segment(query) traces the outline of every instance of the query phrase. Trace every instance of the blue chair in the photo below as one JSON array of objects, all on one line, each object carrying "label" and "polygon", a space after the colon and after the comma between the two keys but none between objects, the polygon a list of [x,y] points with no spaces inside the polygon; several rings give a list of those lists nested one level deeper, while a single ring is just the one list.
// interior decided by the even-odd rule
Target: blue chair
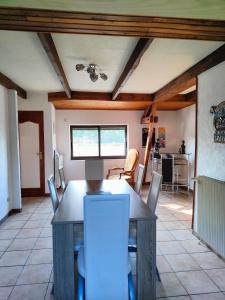
[{"label": "blue chair", "polygon": [[129,211],[130,203],[129,195],[123,194],[103,194],[99,195],[88,195],[84,197],[84,247],[81,248],[78,254],[78,289],[77,300],[85,300],[127,300],[129,295],[130,300],[135,300],[133,282],[131,272],[131,267],[128,252]]},{"label": "blue chair", "polygon": [[53,209],[54,214],[55,213],[59,205],[59,200],[57,191],[54,183],[54,178],[52,174],[48,179],[49,180],[47,180],[50,193],[51,200]]},{"label": "blue chair", "polygon": [[[154,213],[155,213],[156,208],[158,201],[160,189],[161,187],[162,177],[163,176],[158,173],[153,171],[152,175],[152,179],[151,184],[150,186],[147,200],[147,204],[150,210]],[[129,252],[137,252],[136,237],[136,228],[131,228],[129,235],[129,244],[128,248]],[[161,281],[158,270],[156,267],[156,273],[159,281]]]},{"label": "blue chair", "polygon": [[64,169],[62,168],[60,168],[58,169],[60,181],[60,185],[63,192],[66,190],[67,185],[65,179],[64,173]]},{"label": "blue chair", "polygon": [[138,172],[138,173],[134,189],[136,193],[140,195],[141,188],[143,183],[144,167],[144,165],[140,164],[139,163]]}]

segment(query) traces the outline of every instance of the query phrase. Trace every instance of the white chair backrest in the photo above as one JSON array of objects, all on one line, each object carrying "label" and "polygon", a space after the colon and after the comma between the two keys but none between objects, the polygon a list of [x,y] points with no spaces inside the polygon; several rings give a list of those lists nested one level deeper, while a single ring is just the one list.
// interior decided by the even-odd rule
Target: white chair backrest
[{"label": "white chair backrest", "polygon": [[57,210],[59,203],[59,201],[57,191],[55,187],[54,180],[54,178],[52,174],[48,179],[48,185],[50,193],[50,195],[52,203],[53,211],[55,212]]},{"label": "white chair backrest", "polygon": [[64,192],[66,188],[66,185],[64,173],[64,169],[63,168],[59,168],[58,171],[59,171],[60,185],[63,190]]},{"label": "white chair backrest", "polygon": [[158,200],[160,190],[161,186],[162,179],[162,175],[161,175],[158,173],[153,171],[152,174],[152,179],[149,191],[147,202],[147,204],[152,212],[155,213],[156,208]]},{"label": "white chair backrest", "polygon": [[119,194],[115,195],[111,194],[103,194],[101,195],[88,195],[84,197],[84,227],[85,267],[86,271],[85,280],[85,298],[88,300],[103,300],[107,299],[126,300],[128,299],[128,245],[129,217],[130,197],[126,194]]},{"label": "white chair backrest", "polygon": [[134,188],[137,194],[140,194],[141,189],[143,181],[144,167],[144,165],[140,164],[139,165],[137,179],[135,184],[135,188]]}]

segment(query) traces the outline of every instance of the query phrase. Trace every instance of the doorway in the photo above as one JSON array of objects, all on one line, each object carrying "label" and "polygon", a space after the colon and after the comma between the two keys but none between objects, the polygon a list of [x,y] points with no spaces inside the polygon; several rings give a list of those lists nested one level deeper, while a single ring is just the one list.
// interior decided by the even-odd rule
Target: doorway
[{"label": "doorway", "polygon": [[45,167],[44,158],[44,124],[43,111],[18,111],[19,131],[20,156],[21,174],[21,191],[22,197],[43,196],[45,193],[45,176],[44,165]]}]

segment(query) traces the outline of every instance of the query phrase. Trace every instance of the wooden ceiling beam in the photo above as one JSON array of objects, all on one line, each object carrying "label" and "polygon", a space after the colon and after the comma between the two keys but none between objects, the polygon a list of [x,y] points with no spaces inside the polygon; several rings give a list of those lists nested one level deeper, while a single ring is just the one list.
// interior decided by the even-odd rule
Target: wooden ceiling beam
[{"label": "wooden ceiling beam", "polygon": [[19,96],[24,99],[27,99],[27,92],[22,88],[18,85],[5,75],[4,74],[0,72],[0,85],[1,85],[7,88],[8,89],[12,89],[17,91],[18,96]]},{"label": "wooden ceiling beam", "polygon": [[153,40],[152,38],[148,39],[149,38],[140,38],[136,45],[125,66],[118,80],[112,93],[112,100],[116,100],[122,88],[130,77],[139,64],[142,57],[151,44]]},{"label": "wooden ceiling beam", "polygon": [[202,73],[222,62],[225,61],[225,44],[210,54],[193,66],[173,80],[163,87],[156,92],[154,96],[154,102],[158,103],[161,102],[166,101],[170,99],[177,94],[189,88],[194,85],[196,85],[196,77]]},{"label": "wooden ceiling beam", "polygon": [[133,36],[141,38],[169,38],[218,41],[225,41],[225,21],[198,19],[177,18],[157,17],[135,16],[110,14],[90,13],[74,12],[24,8],[0,7],[0,29],[4,30],[25,31],[37,32],[58,33],[89,34],[123,36]]},{"label": "wooden ceiling beam", "polygon": [[37,33],[43,47],[56,73],[58,78],[62,85],[68,98],[71,98],[71,92],[68,81],[65,74],[63,67],[61,62],[56,48],[54,42],[50,33]]},{"label": "wooden ceiling beam", "polygon": [[[88,100],[93,101],[91,100],[102,101],[112,101],[112,93],[94,92],[88,92],[84,91],[84,92],[75,91],[71,91],[71,99],[69,100]],[[117,101],[144,101],[148,102],[152,101],[153,98],[151,94],[128,93],[127,93],[122,93],[118,96]],[[66,96],[65,92],[57,92],[53,93],[49,93],[48,95],[48,99],[50,102],[60,100],[60,101],[65,100],[67,100],[67,96]]]}]

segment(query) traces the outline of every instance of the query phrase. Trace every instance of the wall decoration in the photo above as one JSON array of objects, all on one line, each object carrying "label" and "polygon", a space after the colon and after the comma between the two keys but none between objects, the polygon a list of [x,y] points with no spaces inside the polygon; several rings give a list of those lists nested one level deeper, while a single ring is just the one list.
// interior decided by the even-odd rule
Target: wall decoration
[{"label": "wall decoration", "polygon": [[210,110],[210,111],[214,116],[213,122],[214,124],[215,129],[214,136],[214,142],[217,143],[225,143],[225,101],[223,101],[217,106],[212,106]]},{"label": "wall decoration", "polygon": [[166,139],[165,134],[165,128],[163,127],[159,127],[158,130],[158,137],[160,145],[160,148],[165,148],[166,145],[165,140]]},{"label": "wall decoration", "polygon": [[[142,147],[146,147],[147,140],[148,136],[148,133],[149,129],[147,128],[142,128]],[[152,142],[152,146],[154,146],[155,142],[155,127],[153,130]]]}]

